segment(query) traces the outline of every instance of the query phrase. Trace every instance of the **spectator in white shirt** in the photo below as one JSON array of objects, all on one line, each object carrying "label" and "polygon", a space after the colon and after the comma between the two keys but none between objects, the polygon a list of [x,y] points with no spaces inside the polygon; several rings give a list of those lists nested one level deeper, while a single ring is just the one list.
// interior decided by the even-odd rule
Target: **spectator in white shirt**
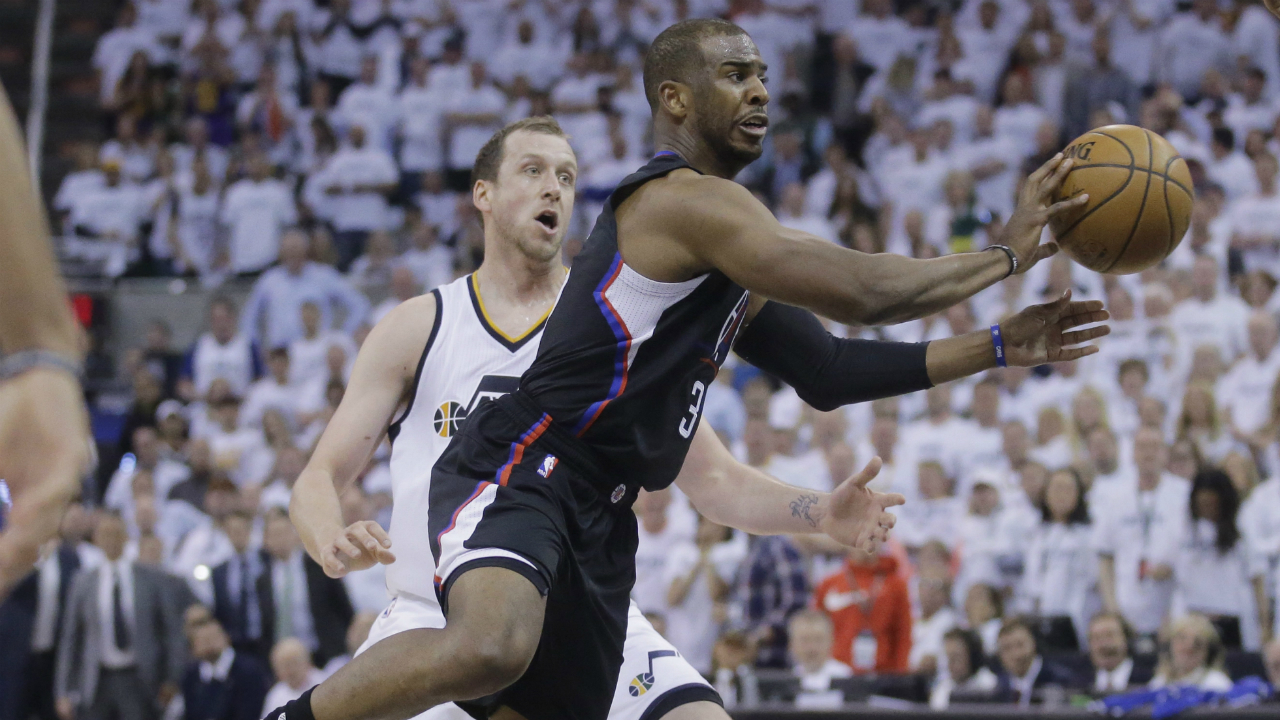
[{"label": "spectator in white shirt", "polygon": [[169,144],[168,151],[174,162],[176,174],[181,177],[191,172],[196,159],[202,157],[214,179],[219,185],[225,182],[230,162],[230,154],[226,149],[210,143],[208,122],[202,117],[198,116],[188,119],[184,125],[185,142]]},{"label": "spectator in white shirt", "polygon": [[273,673],[279,680],[267,693],[262,712],[264,715],[298,697],[307,690],[323,681],[324,674],[312,664],[311,654],[304,643],[296,637],[289,637],[278,642],[272,650],[270,658]]},{"label": "spectator in white shirt", "polygon": [[954,548],[958,538],[958,524],[963,514],[964,505],[960,499],[952,495],[952,481],[938,461],[929,460],[918,463],[916,470],[919,498],[902,507],[898,513],[897,534],[900,541],[909,548],[918,548],[933,540],[939,541],[949,548]]},{"label": "spectator in white shirt", "polygon": [[55,231],[65,231],[69,229],[66,221],[78,198],[86,192],[100,188],[105,184],[105,177],[99,166],[97,147],[92,143],[87,141],[76,145],[71,153],[76,168],[64,177],[52,202],[52,207],[56,211],[58,220],[55,226]]},{"label": "spectator in white shirt", "polygon": [[270,176],[271,168],[266,158],[260,154],[254,154],[247,162],[249,175],[229,187],[224,200],[221,219],[229,228],[230,271],[237,273],[259,273],[275,262],[280,253],[282,231],[286,227],[297,222],[297,207],[292,193],[284,183]]},{"label": "spectator in white shirt", "polygon": [[1250,318],[1248,324],[1248,338],[1250,350],[1218,381],[1217,394],[1233,435],[1238,439],[1248,442],[1264,428],[1270,420],[1272,391],[1280,368],[1280,353],[1275,352],[1276,343],[1280,333],[1275,316],[1263,311],[1257,311]]},{"label": "spectator in white shirt", "polygon": [[845,30],[846,34],[856,42],[861,59],[879,69],[886,69],[902,54],[913,55],[915,50],[911,45],[910,28],[903,19],[893,14],[893,4],[888,0],[868,0],[861,4],[861,13],[854,18]]},{"label": "spectator in white shirt", "polygon": [[997,134],[1011,137],[1017,143],[1023,156],[1029,156],[1036,151],[1036,136],[1042,125],[1058,118],[1050,118],[1040,106],[1036,104],[1033,89],[1029,81],[1020,74],[1012,73],[1005,79],[1003,88],[1004,104],[995,111],[994,129]]},{"label": "spectator in white shirt", "polygon": [[1246,350],[1248,308],[1240,299],[1218,292],[1220,266],[1213,257],[1203,255],[1196,258],[1192,271],[1192,296],[1179,303],[1170,315],[1169,324],[1175,332],[1182,364],[1189,362],[1196,348],[1207,345],[1217,348],[1225,361],[1232,362]]},{"label": "spectator in white shirt", "polygon": [[554,44],[537,39],[536,25],[529,18],[520,21],[516,29],[515,42],[506,43],[493,59],[494,79],[505,89],[509,89],[519,74],[525,76],[533,89],[540,91],[551,90],[564,68],[564,55]]},{"label": "spectator in white shirt", "polygon": [[320,308],[313,302],[304,302],[299,313],[304,335],[290,343],[288,356],[289,364],[288,383],[295,386],[305,385],[327,375],[326,357],[331,346],[337,345],[345,351],[349,357],[354,357],[357,349],[351,337],[344,332],[322,327]]},{"label": "spectator in white shirt", "polygon": [[833,243],[837,243],[837,236],[835,227],[823,214],[809,213],[805,211],[805,189],[802,183],[792,183],[783,188],[776,218],[783,227],[807,233]]},{"label": "spectator in white shirt", "polygon": [[1226,127],[1213,128],[1209,156],[1205,158],[1205,169],[1208,179],[1222,187],[1229,202],[1238,200],[1257,192],[1259,188],[1257,175],[1249,158],[1237,147],[1243,139],[1238,139],[1230,128]]},{"label": "spectator in white shirt", "polygon": [[377,55],[366,55],[361,62],[359,80],[345,88],[339,96],[335,109],[335,117],[341,130],[348,130],[360,125],[365,131],[369,145],[386,150],[392,148],[390,131],[397,118],[396,100],[388,83],[379,81],[379,61]]},{"label": "spectator in white shirt", "polygon": [[480,149],[499,126],[506,106],[506,97],[488,81],[486,65],[481,62],[472,62],[469,69],[469,81],[464,85],[452,90],[449,101],[445,105],[445,122],[448,147],[447,168],[447,187],[458,192],[470,191],[470,170]]},{"label": "spectator in white shirt", "polygon": [[1163,653],[1150,686],[1156,688],[1171,686],[1190,686],[1205,690],[1222,692],[1230,689],[1233,684],[1229,676],[1224,672],[1225,650],[1218,633],[1208,618],[1198,613],[1191,613],[1174,621],[1169,629],[1169,649]]},{"label": "spectator in white shirt", "polygon": [[952,71],[958,78],[962,76],[973,81],[975,88],[975,95],[981,102],[992,103],[995,99],[998,81],[1008,60],[1009,52],[1017,37],[1017,28],[1022,24],[1015,19],[1007,21],[1000,16],[1016,12],[1016,6],[1010,2],[1007,10],[994,0],[985,0],[976,6],[978,21],[977,26],[962,23],[956,33],[963,50],[963,62],[967,71],[960,75]]},{"label": "spectator in white shirt", "polygon": [[945,672],[941,672],[930,694],[929,705],[932,710],[943,710],[949,706],[951,695],[958,691],[970,696],[983,695],[990,697],[997,687],[999,678],[986,666],[983,642],[974,631],[955,628],[946,633],[943,641],[946,658]]},{"label": "spectator in white shirt", "polygon": [[[370,326],[376,325],[384,316],[401,303],[410,299],[421,293],[421,287],[418,283],[414,274],[407,266],[400,264],[392,269],[390,281],[390,295],[382,302],[372,308],[369,315],[369,322]],[[355,354],[353,348],[351,355]]]},{"label": "spectator in white shirt", "polygon": [[71,207],[70,222],[76,234],[85,237],[99,238],[114,242],[133,243],[136,239],[145,210],[140,189],[124,177],[121,162],[115,159],[106,159],[101,164],[103,182],[99,187],[86,190],[75,198]]},{"label": "spectator in white shirt", "polygon": [[409,269],[423,293],[452,281],[454,277],[454,258],[452,250],[440,242],[437,228],[424,218],[412,226],[410,237],[410,248],[399,257],[400,265]]},{"label": "spectator in white shirt", "polygon": [[253,380],[262,373],[259,349],[248,337],[238,331],[236,308],[232,300],[224,296],[217,296],[210,302],[209,317],[209,330],[199,336],[187,354],[179,385],[179,395],[189,400],[205,399],[214,381],[220,379],[227,382],[232,395],[242,397]]},{"label": "spectator in white shirt", "polygon": [[664,579],[668,586],[666,619],[671,639],[681,653],[699,672],[708,673],[712,669],[711,652],[718,633],[718,623],[714,622],[715,606],[727,599],[730,588],[729,584],[743,556],[742,545],[729,542],[733,531],[700,516],[694,542],[684,541],[669,548],[670,556],[665,569]]},{"label": "spectator in white shirt", "polygon": [[[1273,128],[1276,112],[1274,97],[1266,97],[1267,85],[1267,74],[1262,70],[1251,66],[1244,71],[1240,80],[1240,93],[1233,93],[1227,97],[1227,106],[1222,113],[1223,123],[1232,129],[1237,139],[1244,140],[1252,130],[1259,130],[1269,134]],[[1276,22],[1268,16],[1271,24]],[[1271,40],[1274,47],[1276,39]]]},{"label": "spectator in white shirt", "polygon": [[1274,277],[1280,276],[1280,195],[1277,191],[1276,175],[1278,167],[1276,157],[1267,152],[1258,154],[1253,160],[1253,169],[1257,183],[1257,190],[1238,199],[1227,208],[1224,214],[1224,221],[1229,227],[1231,246],[1241,252],[1245,271],[1264,270]]},{"label": "spectator in white shirt", "polygon": [[389,290],[391,272],[398,263],[398,259],[395,253],[395,244],[391,234],[384,230],[374,230],[367,238],[364,253],[352,262],[346,276],[353,287],[367,295],[376,297],[385,296]]},{"label": "spectator in white shirt", "polygon": [[946,657],[943,638],[957,625],[957,616],[951,606],[951,586],[945,576],[925,575],[920,577],[916,585],[919,611],[911,626],[912,640],[908,663],[912,671],[932,674],[942,668]]},{"label": "spectator in white shirt", "polygon": [[1240,504],[1239,494],[1229,476],[1221,470],[1207,469],[1197,473],[1193,480],[1190,498],[1190,523],[1184,525],[1173,567],[1180,609],[1204,614],[1218,619],[1229,635],[1222,638],[1226,646],[1258,651],[1269,634],[1270,617],[1265,564],[1242,539],[1237,523]]},{"label": "spectator in white shirt", "polygon": [[965,597],[963,609],[965,616],[964,627],[978,635],[984,650],[988,655],[995,655],[999,632],[1004,620],[1004,604],[999,589],[982,583],[970,587]]},{"label": "spectator in white shirt", "polygon": [[1200,457],[1205,461],[1212,464],[1220,464],[1235,447],[1235,442],[1218,409],[1212,386],[1209,382],[1196,380],[1189,383],[1183,396],[1181,409],[1177,422],[1175,439],[1179,440],[1188,439],[1194,444]]},{"label": "spectator in white shirt", "polygon": [[1023,149],[1015,137],[995,131],[995,110],[986,104],[977,108],[973,120],[974,135],[972,141],[958,146],[955,155],[957,166],[968,171],[975,180],[975,192],[979,204],[1007,218],[1012,212],[1014,205],[1014,191],[1023,154]]},{"label": "spectator in white shirt", "polygon": [[[800,692],[796,702],[798,707],[806,707],[806,699],[818,700],[818,696],[831,692],[831,680],[852,677],[852,668],[831,657],[833,631],[831,619],[826,613],[812,609],[803,609],[792,615],[788,622],[788,651],[794,663],[792,673],[800,679]],[[844,697],[841,693],[836,699],[842,703]]]},{"label": "spectator in white shirt", "polygon": [[1170,85],[1185,98],[1199,97],[1201,82],[1207,72],[1214,69],[1227,71],[1231,66],[1229,42],[1220,25],[1217,0],[1194,0],[1190,11],[1177,14],[1160,34],[1155,61],[1156,81]]},{"label": "spectator in white shirt", "polygon": [[422,172],[441,170],[444,166],[441,115],[448,96],[430,82],[430,62],[427,58],[418,56],[409,61],[409,80],[396,99],[400,140],[399,162],[401,171],[407,178],[404,182],[405,187],[414,190],[420,185]]},{"label": "spectator in white shirt", "polygon": [[300,387],[290,383],[290,356],[288,347],[276,347],[267,353],[267,362],[268,374],[251,385],[245,396],[244,402],[240,410],[239,420],[241,427],[252,428],[261,427],[263,414],[271,408],[282,414],[292,427],[296,427],[300,408]]},{"label": "spectator in white shirt", "polygon": [[[332,267],[308,260],[308,238],[300,229],[287,230],[281,239],[281,263],[264,273],[257,282],[244,307],[241,322],[242,332],[249,338],[263,338],[265,348],[283,347],[303,334],[300,319],[300,310],[303,303],[313,300],[321,310],[323,328],[333,327],[334,311],[338,306],[344,310],[343,330],[352,335],[366,316],[369,308],[369,301],[358,292]],[[258,327],[265,320],[265,334]]]},{"label": "spectator in white shirt", "polygon": [[117,17],[115,27],[105,33],[99,38],[90,63],[98,75],[100,99],[105,102],[109,99],[119,79],[123,75],[131,57],[139,50],[145,52],[151,64],[158,64],[167,58],[168,52],[157,40],[154,29],[137,23],[138,12],[131,2],[121,5]]},{"label": "spectator in white shirt", "polygon": [[1027,550],[1024,581],[1025,595],[1031,600],[1035,614],[1046,616],[1070,617],[1082,644],[1085,637],[1088,601],[1094,594],[1096,556],[1091,547],[1091,530],[1085,487],[1077,471],[1072,468],[1063,468],[1051,474],[1046,487],[1042,521]]},{"label": "spectator in white shirt", "polygon": [[1139,633],[1152,634],[1159,628],[1168,611],[1173,589],[1172,566],[1182,528],[1186,521],[1189,498],[1189,483],[1164,471],[1167,449],[1159,431],[1144,427],[1136,433],[1133,445],[1136,479],[1123,480],[1123,485],[1094,500],[1094,547],[1099,555],[1099,589],[1105,609],[1123,614]]},{"label": "spectator in white shirt", "polygon": [[387,229],[389,210],[386,197],[396,189],[399,178],[399,172],[390,154],[366,140],[366,129],[354,124],[348,131],[348,144],[335,153],[323,171],[321,185],[333,201],[333,215],[334,239],[338,255],[338,269],[345,272],[354,260],[363,253],[365,242],[370,232]]}]

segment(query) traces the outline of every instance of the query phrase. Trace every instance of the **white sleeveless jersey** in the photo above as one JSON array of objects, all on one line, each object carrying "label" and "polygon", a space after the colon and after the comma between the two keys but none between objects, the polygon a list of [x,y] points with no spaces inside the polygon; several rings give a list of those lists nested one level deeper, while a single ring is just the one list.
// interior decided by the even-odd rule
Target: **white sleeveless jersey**
[{"label": "white sleeveless jersey", "polygon": [[214,379],[221,378],[226,379],[235,395],[243,397],[253,381],[253,352],[251,343],[245,335],[238,333],[225,345],[219,344],[211,332],[206,332],[197,339],[193,356],[193,380],[197,392],[202,395],[206,393]]},{"label": "white sleeveless jersey", "polygon": [[390,534],[396,561],[386,568],[387,589],[393,597],[403,591],[435,603],[434,577],[435,567],[426,530],[430,476],[434,465],[469,412],[480,404],[515,390],[521,376],[535,358],[546,316],[521,336],[509,337],[490,323],[471,274],[433,290],[437,307],[434,327],[428,339],[414,378],[414,392],[404,413],[388,430],[392,443],[390,466],[393,500]]}]

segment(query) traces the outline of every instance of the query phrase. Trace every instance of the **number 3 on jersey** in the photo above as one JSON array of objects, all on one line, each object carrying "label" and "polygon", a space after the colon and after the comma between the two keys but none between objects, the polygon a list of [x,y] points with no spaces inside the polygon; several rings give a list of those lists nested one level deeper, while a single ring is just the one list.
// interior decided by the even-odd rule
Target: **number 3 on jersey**
[{"label": "number 3 on jersey", "polygon": [[706,387],[702,381],[695,381],[692,391],[692,401],[688,410],[690,415],[682,418],[678,428],[681,436],[687,439],[691,436],[695,428],[705,395]]}]

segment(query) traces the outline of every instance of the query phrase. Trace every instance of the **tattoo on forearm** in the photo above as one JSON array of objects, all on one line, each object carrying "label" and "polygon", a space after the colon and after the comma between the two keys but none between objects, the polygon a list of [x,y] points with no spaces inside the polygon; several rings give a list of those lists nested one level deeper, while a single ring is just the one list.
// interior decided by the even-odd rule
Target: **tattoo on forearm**
[{"label": "tattoo on forearm", "polygon": [[811,494],[805,494],[790,502],[790,507],[793,517],[800,518],[807,522],[810,527],[817,527],[818,523],[818,518],[814,516],[813,511],[819,502],[819,496]]}]

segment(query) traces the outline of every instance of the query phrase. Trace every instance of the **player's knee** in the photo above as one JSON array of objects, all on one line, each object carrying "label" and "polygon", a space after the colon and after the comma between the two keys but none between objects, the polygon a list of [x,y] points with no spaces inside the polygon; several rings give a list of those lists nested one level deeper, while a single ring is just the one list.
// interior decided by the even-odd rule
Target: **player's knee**
[{"label": "player's knee", "polygon": [[513,633],[503,632],[486,633],[473,639],[469,659],[474,665],[478,675],[487,678],[494,686],[493,693],[517,681],[525,672],[529,666],[537,647],[538,636],[534,634],[531,639],[529,633],[517,631]]}]

